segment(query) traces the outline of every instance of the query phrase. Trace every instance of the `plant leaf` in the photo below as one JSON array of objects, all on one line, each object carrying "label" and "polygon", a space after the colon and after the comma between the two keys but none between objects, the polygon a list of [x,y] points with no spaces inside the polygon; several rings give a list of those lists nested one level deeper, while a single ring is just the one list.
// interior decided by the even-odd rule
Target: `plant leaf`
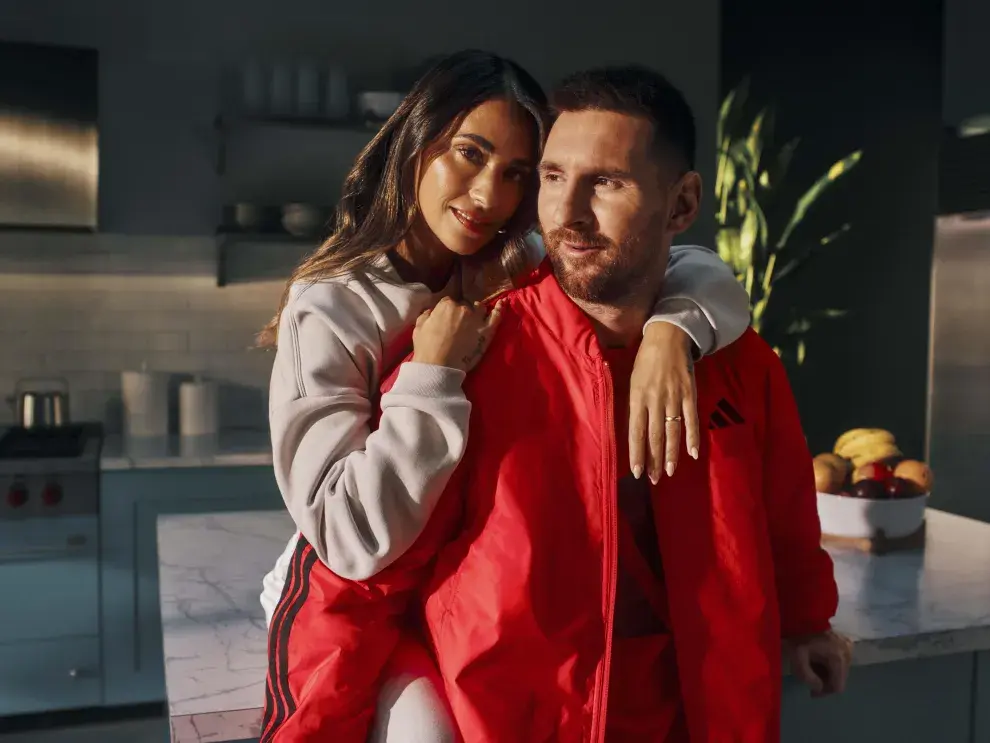
[{"label": "plant leaf", "polygon": [[806,357],[806,345],[804,340],[799,340],[797,346],[797,353],[796,360],[798,365],[803,365]]},{"label": "plant leaf", "polygon": [[722,179],[717,190],[720,206],[717,216],[717,220],[720,225],[725,226],[728,221],[728,206],[730,199],[732,189],[736,183],[735,168],[735,159],[727,152],[724,156],[724,167],[720,172]]},{"label": "plant leaf", "polygon": [[794,138],[781,147],[775,159],[775,162],[768,169],[766,181],[767,181],[766,188],[773,188],[778,186],[784,179],[800,140],[799,138]]},{"label": "plant leaf", "polygon": [[745,106],[749,91],[749,76],[743,77],[733,90],[724,98],[720,108],[716,131],[717,143],[721,142],[726,138],[731,137],[731,131],[739,114]]},{"label": "plant leaf", "polygon": [[[769,238],[769,230],[765,212],[759,202],[757,195],[756,173],[750,166],[748,152],[745,148],[744,143],[736,142],[731,149],[734,164],[732,168],[733,174],[738,176],[737,187],[741,195],[745,190],[745,199],[737,198],[737,206],[738,212],[744,219],[747,212],[751,210],[755,211],[758,223],[759,243],[762,249],[761,254],[765,254]],[[745,188],[742,187],[741,183],[745,183]],[[724,220],[719,222],[724,225]]]},{"label": "plant leaf", "polygon": [[741,263],[752,266],[753,261],[753,249],[759,235],[760,228],[758,215],[756,209],[752,208],[747,208],[745,212],[739,234],[739,249],[738,258]]},{"label": "plant leaf", "polygon": [[815,251],[817,247],[823,247],[832,243],[851,229],[850,224],[846,223],[841,227],[820,240],[818,246],[815,246],[805,251],[790,261],[782,268],[777,273],[774,280],[780,280],[801,266]]},{"label": "plant leaf", "polygon": [[755,330],[759,331],[762,325],[763,316],[767,306],[768,298],[764,297],[754,303],[752,310],[753,326]]},{"label": "plant leaf", "polygon": [[716,245],[720,258],[733,269],[738,276],[744,268],[740,263],[739,259],[740,245],[740,231],[738,228],[724,227],[716,232]]},{"label": "plant leaf", "polygon": [[749,169],[752,173],[758,172],[763,148],[762,129],[767,112],[766,107],[757,114],[752,123],[747,137],[744,141],[744,146],[747,157]]},{"label": "plant leaf", "polygon": [[849,223],[845,223],[837,230],[822,238],[819,244],[823,246],[830,244],[850,230],[851,226]]},{"label": "plant leaf", "polygon": [[806,333],[811,329],[812,325],[811,321],[807,318],[801,318],[794,321],[788,326],[784,332],[787,335],[794,335]]},{"label": "plant leaf", "polygon": [[716,125],[716,146],[721,147],[727,135],[727,130],[730,116],[738,89],[734,89],[725,96],[721,104]]},{"label": "plant leaf", "polygon": [[863,151],[855,151],[831,166],[824,176],[820,177],[800,198],[788,223],[777,243],[778,248],[784,247],[791,234],[804,218],[811,207],[823,192],[837,179],[854,167],[861,157]]}]

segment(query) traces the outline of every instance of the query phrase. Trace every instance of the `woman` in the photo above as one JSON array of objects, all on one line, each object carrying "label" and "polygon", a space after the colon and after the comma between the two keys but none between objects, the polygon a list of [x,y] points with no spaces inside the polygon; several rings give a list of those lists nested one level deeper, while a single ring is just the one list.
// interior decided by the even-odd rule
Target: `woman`
[{"label": "woman", "polygon": [[[471,51],[448,56],[425,74],[361,155],[346,180],[332,236],[295,271],[267,338],[279,340],[272,378],[270,412],[276,477],[291,516],[321,562],[306,569],[331,571],[342,579],[361,580],[377,573],[403,554],[419,536],[465,447],[470,405],[460,387],[466,373],[478,362],[497,327],[499,310],[458,300],[480,300],[522,279],[533,266],[524,241],[535,225],[535,170],[550,122],[540,86],[517,65],[491,54]],[[678,293],[661,300],[645,334],[634,374],[630,465],[638,477],[645,471],[655,480],[675,466],[681,428],[671,426],[665,446],[662,436],[664,416],[685,420],[688,451],[695,453],[698,438],[691,372],[692,349],[705,353],[736,339],[748,323],[748,298],[716,256],[699,247],[673,251],[665,285]],[[269,622],[271,666],[263,740],[303,741],[312,723],[297,716],[303,690],[278,677],[286,665],[319,663],[291,649],[292,601],[280,601],[296,536],[266,580],[262,599]],[[376,680],[394,648],[363,648],[358,676]],[[341,739],[365,740],[371,718],[361,712],[332,730]],[[411,335],[413,357],[401,366],[393,388],[378,400],[379,381],[407,354]],[[436,730],[429,694],[415,698],[425,729]],[[417,683],[390,685],[390,704]],[[340,597],[356,587],[341,579],[340,595],[326,598],[347,609]],[[651,432],[649,464],[642,451],[646,428]],[[349,688],[363,687],[356,677],[347,678]],[[409,676],[395,666],[393,676]]]}]

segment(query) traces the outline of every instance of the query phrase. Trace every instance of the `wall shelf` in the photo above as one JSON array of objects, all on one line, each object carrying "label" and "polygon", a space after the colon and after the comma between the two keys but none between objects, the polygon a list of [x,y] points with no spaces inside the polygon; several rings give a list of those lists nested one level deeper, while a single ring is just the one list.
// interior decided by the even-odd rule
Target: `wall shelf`
[{"label": "wall shelf", "polygon": [[[291,154],[291,150],[319,148],[336,151],[342,147],[352,158],[374,135],[381,126],[354,120],[337,120],[324,118],[268,115],[235,115],[223,114],[216,117],[214,124],[217,137],[216,161],[215,166],[218,175],[227,175],[233,156],[239,160],[242,153],[240,145],[246,143],[256,146],[263,143],[267,147],[275,147]],[[253,148],[245,150],[249,154],[258,150]]]},{"label": "wall shelf", "polygon": [[222,229],[216,233],[216,278],[218,288],[234,284],[288,279],[293,269],[303,257],[317,247],[321,241],[316,237],[299,238],[281,231],[261,232],[246,232]]}]

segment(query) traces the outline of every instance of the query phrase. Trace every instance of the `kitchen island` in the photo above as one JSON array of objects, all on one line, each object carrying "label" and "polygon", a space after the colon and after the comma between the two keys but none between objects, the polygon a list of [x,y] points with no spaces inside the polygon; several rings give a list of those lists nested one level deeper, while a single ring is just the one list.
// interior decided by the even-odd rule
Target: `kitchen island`
[{"label": "kitchen island", "polygon": [[[816,701],[792,678],[785,679],[782,727],[784,743],[884,743],[888,741],[954,743],[990,740],[990,525],[929,509],[926,549],[878,556],[831,548],[841,600],[834,627],[854,640],[854,668],[845,695]],[[258,600],[261,582],[294,529],[288,516],[280,511],[164,516],[157,522],[163,640],[168,701],[173,743],[196,743],[258,740],[267,662],[264,616]]]}]

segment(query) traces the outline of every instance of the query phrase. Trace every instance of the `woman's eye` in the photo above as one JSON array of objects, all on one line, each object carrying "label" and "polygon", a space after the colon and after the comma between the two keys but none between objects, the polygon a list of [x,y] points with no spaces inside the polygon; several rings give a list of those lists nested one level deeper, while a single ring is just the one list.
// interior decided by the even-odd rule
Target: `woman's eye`
[{"label": "woman's eye", "polygon": [[484,162],[484,158],[480,150],[474,147],[468,146],[460,146],[456,148],[459,154],[472,163],[477,164],[481,164]]}]

